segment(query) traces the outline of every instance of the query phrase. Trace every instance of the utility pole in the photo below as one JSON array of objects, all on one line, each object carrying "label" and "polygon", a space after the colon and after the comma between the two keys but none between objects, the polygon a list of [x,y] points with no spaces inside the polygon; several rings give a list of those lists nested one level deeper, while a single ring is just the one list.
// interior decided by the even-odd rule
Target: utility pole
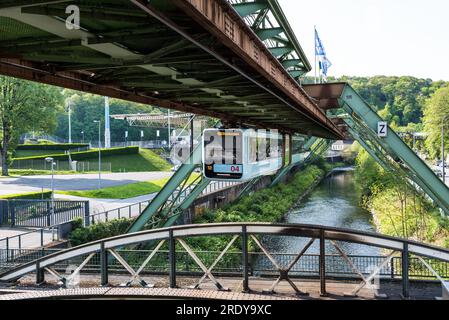
[{"label": "utility pole", "polygon": [[105,140],[105,148],[108,149],[111,147],[111,143],[110,124],[110,111],[109,98],[107,97],[105,97],[105,134],[104,132]]},{"label": "utility pole", "polygon": [[71,124],[71,103],[72,103],[70,98],[69,98],[67,103],[68,111],[68,120],[69,124],[68,122],[69,130],[69,144],[73,143],[72,142]]}]

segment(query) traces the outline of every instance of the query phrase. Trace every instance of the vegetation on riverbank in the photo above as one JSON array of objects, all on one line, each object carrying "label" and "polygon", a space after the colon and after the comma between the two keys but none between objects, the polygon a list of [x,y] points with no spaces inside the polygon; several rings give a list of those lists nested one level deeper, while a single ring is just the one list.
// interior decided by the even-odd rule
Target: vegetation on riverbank
[{"label": "vegetation on riverbank", "polygon": [[[309,166],[295,174],[289,183],[285,184],[280,184],[272,188],[265,188],[257,191],[222,209],[208,211],[204,214],[196,219],[196,223],[252,222],[273,222],[280,221],[291,208],[297,203],[298,199],[303,195],[330,170],[336,166],[321,162],[316,165]],[[131,224],[133,220],[125,219],[111,221],[107,223],[99,223],[86,228],[76,227],[69,237],[72,245],[78,245],[92,241],[123,234]],[[225,236],[223,237],[189,239],[188,243],[193,249],[197,250],[218,251],[222,250],[231,239]],[[234,249],[239,250],[237,244]]]},{"label": "vegetation on riverbank", "polygon": [[399,174],[388,172],[375,162],[365,150],[361,150],[356,160],[356,179],[362,191],[363,197],[362,202],[365,207],[373,213],[373,220],[379,232],[388,235],[406,238],[445,247],[449,247],[449,220],[441,216],[438,209],[429,201],[424,194],[417,192],[415,188],[408,184],[406,179]]}]

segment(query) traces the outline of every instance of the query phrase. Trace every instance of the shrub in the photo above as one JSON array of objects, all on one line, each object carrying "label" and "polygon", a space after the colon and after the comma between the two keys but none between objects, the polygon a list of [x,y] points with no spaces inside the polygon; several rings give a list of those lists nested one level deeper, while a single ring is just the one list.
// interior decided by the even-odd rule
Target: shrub
[{"label": "shrub", "polygon": [[74,143],[72,144],[26,144],[18,145],[16,149],[17,150],[69,150],[81,148],[88,148],[89,144]]},{"label": "shrub", "polygon": [[110,221],[110,222],[94,224],[86,228],[77,228],[72,231],[69,236],[69,239],[72,246],[77,246],[86,243],[102,239],[120,235],[125,233],[130,226],[132,224],[133,220],[123,218]]}]

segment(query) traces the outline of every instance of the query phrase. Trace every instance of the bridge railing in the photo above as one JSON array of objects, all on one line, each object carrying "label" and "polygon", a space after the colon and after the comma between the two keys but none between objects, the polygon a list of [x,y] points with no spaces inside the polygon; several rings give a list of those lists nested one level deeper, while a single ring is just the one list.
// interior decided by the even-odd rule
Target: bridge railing
[{"label": "bridge railing", "polygon": [[[52,254],[61,252],[65,249],[50,249],[46,248],[32,249],[1,248],[0,253],[0,272],[8,271]],[[353,279],[360,277],[346,262],[340,255],[326,254],[326,272],[328,277]],[[306,254],[295,265],[290,272],[290,278],[299,278],[304,277],[319,278],[319,254]],[[249,276],[264,277],[275,276],[278,271],[262,252],[249,252]],[[215,274],[231,276],[239,276],[242,272],[241,258],[242,252],[227,252],[213,270]],[[151,276],[160,275],[167,276],[169,268],[168,259],[169,251],[161,250],[155,253],[154,259],[145,266],[140,274]],[[187,251],[179,251],[176,258],[177,270],[178,275],[194,276],[203,275],[202,270],[192,259]],[[349,259],[366,275],[370,275],[371,267],[379,265],[385,260],[386,256],[376,255],[348,255]],[[153,250],[131,250],[121,249],[116,251],[126,260],[133,269],[138,269],[149,255],[153,253]],[[401,257],[393,257],[390,263],[379,271],[378,276],[383,279],[402,279]],[[426,268],[421,268],[419,258],[410,258],[410,265],[409,278],[420,280],[439,280]],[[66,273],[70,266],[82,264],[84,256],[57,263],[52,269],[60,273]],[[216,251],[193,251],[206,265],[211,265],[221,253]],[[84,272],[97,273],[101,272],[101,258],[99,252],[83,268]],[[433,259],[424,259],[440,271],[439,275],[444,279],[449,280],[449,263],[442,264]],[[282,265],[286,265],[294,259],[297,254],[287,253],[272,254]],[[111,260],[109,264],[109,271],[113,273],[122,274],[127,272],[126,268],[116,260]]]},{"label": "bridge railing", "polygon": [[[106,286],[109,282],[108,278],[115,265],[119,264],[131,275],[128,286],[136,282],[144,286],[148,285],[142,278],[142,273],[150,262],[160,266],[161,272],[168,273],[170,288],[177,288],[177,277],[186,267],[200,269],[204,274],[195,286],[199,289],[205,279],[209,278],[219,290],[225,289],[214,275],[232,256],[235,264],[240,263],[240,268],[235,269],[241,278],[243,291],[250,291],[250,275],[255,275],[254,266],[266,273],[266,265],[272,264],[268,273],[278,277],[268,291],[274,291],[280,281],[287,280],[297,294],[303,293],[290,278],[304,272],[318,276],[320,280],[320,291],[322,295],[327,295],[326,280],[336,274],[354,273],[361,279],[361,283],[351,293],[355,295],[376,277],[388,273],[394,277],[401,274],[403,297],[409,297],[410,276],[416,274],[418,278],[427,278],[432,275],[441,282],[446,281],[449,259],[449,250],[403,239],[384,236],[378,234],[319,226],[301,225],[232,223],[230,224],[212,224],[184,226],[144,231],[101,240],[58,252],[21,265],[1,274],[0,281],[14,281],[30,273],[36,273],[36,283],[43,283],[46,271],[56,277],[66,285],[70,283],[97,258],[100,268],[101,284]],[[266,249],[263,238],[267,236],[274,237],[293,237],[308,240],[301,250],[290,255],[289,260],[281,261],[278,254],[272,254]],[[206,242],[218,237],[223,240],[223,251],[216,257],[205,258],[191,249],[191,239],[205,238]],[[345,244],[369,246],[384,249],[385,257],[368,260],[350,256],[344,251]],[[126,247],[150,243],[155,246],[153,250],[138,254],[121,250]],[[57,267],[62,264],[73,267],[75,271],[66,276],[59,274]],[[259,250],[259,264],[253,262],[254,256],[248,252],[250,242],[254,249]],[[319,252],[315,255],[311,255],[306,252],[311,248]],[[333,248],[334,254],[330,254],[329,248]],[[241,248],[240,252],[235,252],[235,248]]]}]

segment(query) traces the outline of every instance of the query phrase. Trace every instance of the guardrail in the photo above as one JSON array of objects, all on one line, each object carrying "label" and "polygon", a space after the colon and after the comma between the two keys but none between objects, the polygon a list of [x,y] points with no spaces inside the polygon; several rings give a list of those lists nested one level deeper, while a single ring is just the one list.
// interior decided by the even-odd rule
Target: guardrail
[{"label": "guardrail", "polygon": [[[72,282],[97,254],[100,258],[101,285],[107,285],[110,269],[109,263],[112,257],[132,275],[127,285],[131,285],[136,281],[142,285],[148,285],[139,275],[148,264],[166,244],[169,253],[163,255],[168,271],[170,288],[176,288],[180,250],[176,247],[178,243],[204,274],[196,285],[198,289],[206,278],[210,279],[220,291],[223,287],[212,272],[230,250],[237,245],[239,239],[241,252],[238,256],[241,264],[242,291],[250,291],[250,265],[249,242],[253,243],[273,265],[278,277],[269,290],[273,292],[281,280],[286,280],[298,294],[302,293],[290,278],[290,274],[295,266],[304,256],[314,243],[318,242],[319,251],[318,258],[318,274],[320,281],[320,291],[322,295],[327,295],[326,280],[333,271],[327,267],[326,246],[330,245],[338,252],[339,258],[363,280],[353,291],[354,296],[376,277],[391,263],[392,259],[400,259],[400,267],[394,270],[401,271],[403,297],[409,297],[410,270],[415,262],[442,282],[441,270],[446,270],[449,262],[449,250],[403,239],[384,236],[378,234],[320,226],[303,225],[247,223],[232,223],[228,224],[209,224],[184,226],[138,232],[101,240],[58,252],[22,265],[0,275],[0,281],[13,281],[32,272],[36,273],[36,283],[43,283],[46,271],[57,277],[66,285]],[[299,253],[295,253],[287,266],[280,264],[276,257],[265,248],[260,237],[265,235],[286,237],[299,237],[309,239],[307,243]],[[390,252],[373,266],[373,271],[367,275],[343,250],[340,242],[371,246],[381,248]],[[188,244],[189,239],[198,237],[226,237],[230,240],[224,249],[208,268]],[[156,246],[142,263],[137,271],[132,268],[127,260],[131,258],[120,254],[118,249],[142,243],[152,243]],[[61,276],[54,268],[61,262],[82,261],[69,276]]]},{"label": "guardrail", "polygon": [[27,232],[13,236],[0,239],[0,250],[4,250],[7,257],[10,250],[37,250],[36,247],[43,248],[45,245],[54,241],[60,241],[61,239],[60,235],[61,225],[56,225]]}]

